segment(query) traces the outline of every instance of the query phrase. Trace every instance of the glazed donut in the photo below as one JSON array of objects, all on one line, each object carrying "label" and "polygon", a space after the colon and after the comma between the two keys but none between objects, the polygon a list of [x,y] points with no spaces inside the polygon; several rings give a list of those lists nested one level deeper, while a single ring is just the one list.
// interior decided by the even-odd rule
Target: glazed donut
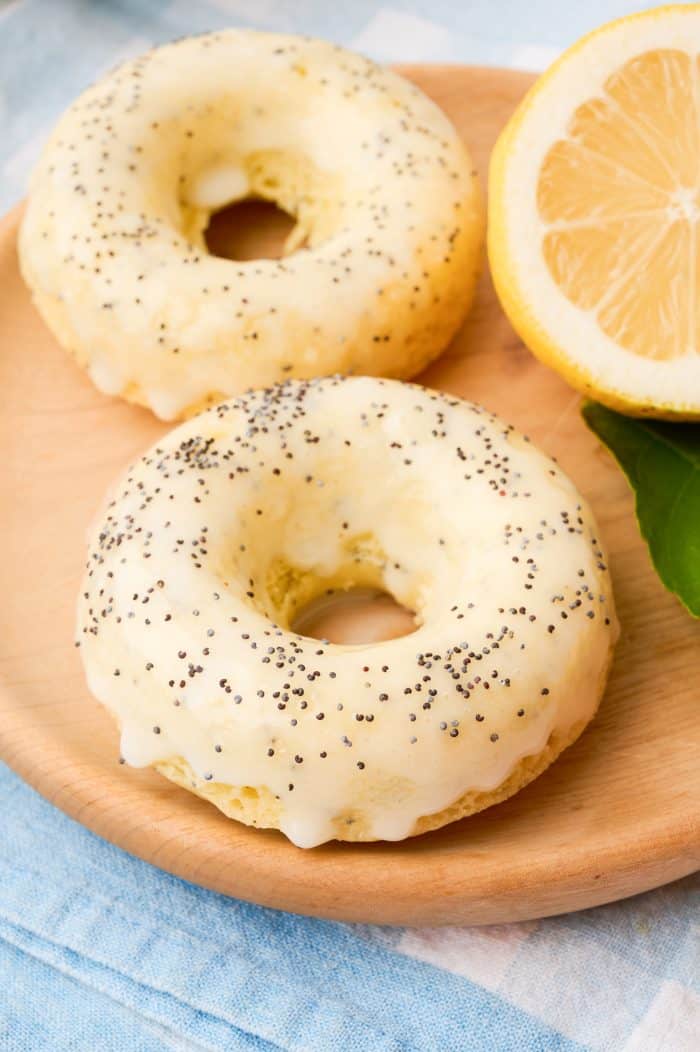
[{"label": "glazed donut", "polygon": [[[327,378],[314,381],[292,381],[221,404],[173,430],[131,468],[94,528],[79,606],[77,638],[90,690],[120,721],[122,757],[131,765],[148,765],[211,801],[228,815],[253,825],[279,828],[299,847],[331,840],[396,840],[423,832],[503,800],[540,773],[581,731],[598,707],[617,631],[608,571],[591,511],[558,466],[485,409],[417,386],[370,378]],[[299,610],[327,589],[382,588],[415,614],[415,632],[386,642],[340,646],[304,636],[291,629]]]},{"label": "glazed donut", "polygon": [[[163,419],[175,419],[234,394],[292,377],[308,377],[339,372],[406,377],[417,373],[444,348],[464,318],[474,290],[482,231],[481,201],[473,165],[454,128],[438,107],[410,82],[358,56],[322,41],[233,29],[162,46],[122,66],[85,92],[61,118],[34,173],[20,237],[20,265],[37,307],[59,342],[72,352],[100,390],[146,406]],[[204,234],[213,211],[249,196],[273,201],[297,219],[286,249],[307,248],[285,258],[237,262],[209,255]]]}]

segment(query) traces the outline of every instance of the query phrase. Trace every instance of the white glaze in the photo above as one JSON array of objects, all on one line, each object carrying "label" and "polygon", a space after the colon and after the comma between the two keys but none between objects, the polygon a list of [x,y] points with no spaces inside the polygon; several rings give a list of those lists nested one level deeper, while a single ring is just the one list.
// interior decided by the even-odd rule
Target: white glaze
[{"label": "white glaze", "polygon": [[[229,395],[289,377],[343,372],[411,376],[442,350],[460,324],[471,302],[481,244],[482,210],[477,181],[467,151],[445,115],[412,84],[362,58],[320,41],[233,29],[160,47],[116,69],[83,94],[60,120],[34,173],[19,244],[22,270],[37,305],[59,341],[88,369],[99,350],[99,368],[90,372],[97,384],[110,371],[124,382],[99,386],[148,406],[168,420]],[[235,262],[209,255],[203,236],[212,211],[249,194],[274,201],[298,220],[287,249],[306,242],[307,249],[285,259]]]},{"label": "white glaze", "polygon": [[[199,777],[224,785],[267,788],[282,801],[281,829],[298,845],[309,847],[333,837],[333,820],[350,812],[367,820],[372,835],[389,840],[405,838],[421,816],[441,811],[470,790],[495,790],[523,757],[539,753],[553,731],[563,731],[594,714],[616,629],[610,585],[591,512],[561,470],[521,436],[479,407],[395,381],[332,378],[254,393],[207,412],[173,431],[132,468],[94,530],[78,621],[78,638],[90,688],[122,724],[122,755],[137,767],[183,755]],[[357,646],[330,645],[294,634],[289,627],[297,585],[293,573],[319,595],[326,586],[379,585],[418,614],[417,632],[386,642]]]}]

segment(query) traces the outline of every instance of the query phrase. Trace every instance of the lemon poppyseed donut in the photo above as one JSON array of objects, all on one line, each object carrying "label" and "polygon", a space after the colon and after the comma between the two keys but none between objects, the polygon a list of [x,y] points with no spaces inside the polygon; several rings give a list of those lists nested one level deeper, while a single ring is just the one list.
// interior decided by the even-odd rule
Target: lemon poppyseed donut
[{"label": "lemon poppyseed donut", "polygon": [[[20,238],[20,265],[38,308],[59,342],[69,349],[102,391],[148,406],[162,419],[173,419],[237,393],[284,379],[342,372],[405,377],[415,374],[443,349],[463,319],[471,301],[481,241],[481,204],[473,165],[453,126],[435,104],[404,78],[322,41],[233,29],[164,46],[118,68],[83,94],[59,121],[34,174]],[[306,249],[286,258],[237,262],[208,255],[204,234],[213,211],[249,196],[273,201],[297,219],[287,248],[306,244]]]},{"label": "lemon poppyseed donut", "polygon": [[[118,717],[123,759],[136,766],[149,764],[245,823],[281,829],[297,846],[310,847],[331,839],[398,841],[501,801],[537,775],[579,734],[598,707],[617,631],[609,578],[593,518],[580,495],[555,464],[507,425],[477,406],[411,385],[369,378],[328,378],[314,381],[291,381],[223,403],[173,430],[129,471],[94,530],[79,607],[78,638],[90,691]],[[337,645],[293,632],[295,613],[329,588],[381,587],[416,614],[416,632],[381,643]]]}]

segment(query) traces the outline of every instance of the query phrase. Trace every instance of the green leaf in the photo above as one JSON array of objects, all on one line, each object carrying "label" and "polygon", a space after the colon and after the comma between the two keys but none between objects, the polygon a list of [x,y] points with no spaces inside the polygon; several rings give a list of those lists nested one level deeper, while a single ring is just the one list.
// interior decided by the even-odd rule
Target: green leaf
[{"label": "green leaf", "polygon": [[636,513],[641,533],[648,545],[652,561],[664,585],[678,597],[692,615],[700,618],[700,425],[636,419],[621,415],[595,402],[585,402],[581,409],[585,421],[611,451],[624,471],[636,497]]}]

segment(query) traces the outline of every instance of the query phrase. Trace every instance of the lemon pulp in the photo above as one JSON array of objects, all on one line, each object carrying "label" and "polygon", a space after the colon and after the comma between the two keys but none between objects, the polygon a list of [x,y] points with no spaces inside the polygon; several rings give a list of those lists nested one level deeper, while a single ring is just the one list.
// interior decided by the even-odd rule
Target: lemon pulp
[{"label": "lemon pulp", "polygon": [[571,303],[594,315],[599,328],[621,347],[646,359],[665,360],[698,354],[700,330],[698,283],[698,239],[700,235],[700,73],[698,56],[675,49],[656,49],[639,54],[607,78],[600,93],[577,108],[568,123],[567,135],[550,146],[540,169],[537,187],[537,208],[543,227],[542,251],[551,277]]}]

